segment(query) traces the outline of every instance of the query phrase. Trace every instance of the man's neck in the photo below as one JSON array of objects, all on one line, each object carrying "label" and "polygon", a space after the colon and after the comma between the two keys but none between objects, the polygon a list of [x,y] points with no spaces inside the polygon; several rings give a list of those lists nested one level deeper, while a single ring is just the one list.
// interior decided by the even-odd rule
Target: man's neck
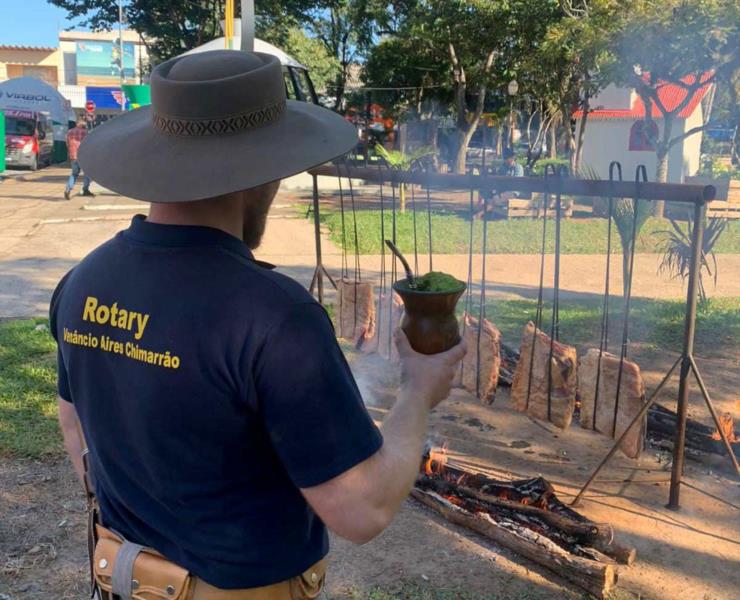
[{"label": "man's neck", "polygon": [[154,223],[173,225],[205,226],[221,230],[243,240],[243,207],[240,203],[223,199],[209,199],[209,200],[179,203],[152,203],[147,221]]}]

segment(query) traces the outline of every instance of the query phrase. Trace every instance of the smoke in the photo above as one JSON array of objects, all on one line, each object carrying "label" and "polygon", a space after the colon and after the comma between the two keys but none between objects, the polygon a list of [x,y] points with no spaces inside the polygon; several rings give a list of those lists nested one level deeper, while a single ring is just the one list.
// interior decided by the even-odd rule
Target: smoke
[{"label": "smoke", "polygon": [[400,369],[398,365],[387,361],[376,354],[353,353],[350,362],[352,372],[365,404],[369,408],[388,409],[395,403],[400,377]]}]

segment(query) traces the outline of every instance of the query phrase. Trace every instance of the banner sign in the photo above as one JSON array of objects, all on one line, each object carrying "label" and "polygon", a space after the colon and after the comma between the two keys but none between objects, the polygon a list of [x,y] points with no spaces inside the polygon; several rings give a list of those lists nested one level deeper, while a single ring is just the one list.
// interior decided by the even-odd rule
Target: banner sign
[{"label": "banner sign", "polygon": [[[120,50],[118,42],[98,41],[77,41],[76,45],[77,85],[112,85],[120,82]],[[135,76],[135,62],[134,43],[124,42],[123,47],[123,66],[125,79],[133,80]]]},{"label": "banner sign", "polygon": [[122,87],[129,104],[128,109],[134,109],[151,104],[151,94],[149,85],[134,85],[126,84]]},{"label": "banner sign", "polygon": [[[119,87],[114,87],[109,86],[105,87],[86,87],[86,102],[93,102],[96,110],[112,110],[121,111],[121,102],[126,102],[126,97]],[[129,108],[127,103],[126,108]]]}]

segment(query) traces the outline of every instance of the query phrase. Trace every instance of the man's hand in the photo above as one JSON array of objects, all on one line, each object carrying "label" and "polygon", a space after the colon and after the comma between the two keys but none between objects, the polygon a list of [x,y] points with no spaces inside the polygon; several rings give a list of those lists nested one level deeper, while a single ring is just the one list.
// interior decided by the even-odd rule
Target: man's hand
[{"label": "man's hand", "polygon": [[405,334],[399,330],[395,333],[402,366],[402,382],[396,403],[382,423],[383,445],[377,453],[353,468],[325,483],[301,490],[308,502],[327,526],[339,536],[357,543],[365,543],[376,536],[388,526],[407,496],[418,473],[427,430],[429,411],[449,395],[456,370],[465,352],[464,342],[446,352],[434,355],[422,355],[412,350]]},{"label": "man's hand", "polygon": [[448,351],[432,355],[426,355],[415,352],[412,348],[405,334],[401,329],[397,329],[394,335],[401,362],[401,389],[410,397],[424,402],[430,410],[449,396],[453,381],[459,365],[467,350],[463,340]]}]

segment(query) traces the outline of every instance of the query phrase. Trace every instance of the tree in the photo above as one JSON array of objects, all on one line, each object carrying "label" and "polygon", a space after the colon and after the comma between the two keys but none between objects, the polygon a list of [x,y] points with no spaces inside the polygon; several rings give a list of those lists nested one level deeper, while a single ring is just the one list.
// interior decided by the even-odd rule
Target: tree
[{"label": "tree", "polygon": [[503,90],[514,73],[515,66],[542,28],[543,13],[547,19],[557,8],[557,0],[533,3],[522,0],[510,0],[506,2],[491,2],[487,0],[432,0],[418,3],[398,34],[418,41],[435,61],[448,64],[450,74],[444,84],[453,91],[453,104],[456,120],[457,146],[454,166],[455,172],[465,172],[467,149],[481,119],[491,89]]},{"label": "tree", "polygon": [[[676,135],[673,128],[677,117],[704,87],[711,85],[729,86],[736,77],[740,62],[740,5],[734,0],[640,0],[623,24],[622,30],[613,50],[619,59],[615,64],[614,77],[619,83],[633,87],[643,100],[646,110],[646,121],[652,121],[654,110],[662,116],[663,130],[656,142],[656,181],[663,182],[667,180],[669,152],[673,146],[689,136],[697,134],[713,124],[712,120]],[[674,106],[667,107],[660,98],[659,91],[665,85],[672,85],[684,90],[684,97]],[[662,217],[664,203],[660,201],[655,204],[655,215]]]},{"label": "tree", "polygon": [[312,81],[318,93],[327,94],[328,87],[336,82],[337,77],[341,72],[341,68],[336,59],[328,53],[325,47],[318,39],[308,36],[301,28],[294,26],[288,30],[282,48],[309,69]]},{"label": "tree", "polygon": [[[434,154],[435,150],[429,147],[421,147],[412,152],[407,154],[401,151],[395,150],[388,150],[380,144],[376,144],[375,149],[376,153],[384,160],[391,169],[403,172],[410,171],[425,158]],[[404,213],[406,208],[405,182],[399,182],[400,212]]]},{"label": "tree", "polygon": [[[224,14],[225,0],[128,0],[123,9],[128,26],[141,35],[154,65],[222,35],[220,23]],[[52,4],[66,10],[70,19],[77,20],[81,25],[97,30],[109,30],[117,24],[119,17],[117,0],[47,0]],[[258,4],[259,15],[256,22],[259,28],[260,21],[272,23],[282,35],[286,35],[289,28],[296,23],[315,2],[308,0],[266,0]]]},{"label": "tree", "polygon": [[[561,2],[557,16],[551,19],[540,40],[526,56],[521,68],[524,74],[520,83],[524,89],[530,89],[532,93],[543,105],[543,114],[550,118],[550,127],[554,127],[558,121],[562,121],[562,129],[569,155],[571,172],[578,173],[581,169],[581,155],[592,97],[609,82],[606,76],[613,58],[609,50],[612,35],[623,13],[629,9],[629,1],[616,2],[612,0],[570,0]],[[576,129],[571,126],[577,111],[581,113],[580,126]],[[554,146],[555,136],[551,136],[551,146]]]},{"label": "tree", "polygon": [[311,35],[322,43],[327,53],[337,64],[339,69],[336,74],[332,92],[335,98],[334,109],[338,110],[342,106],[347,83],[353,76],[353,66],[357,65],[363,53],[372,44],[372,22],[367,12],[365,0],[319,0],[301,14],[301,21]]}]

